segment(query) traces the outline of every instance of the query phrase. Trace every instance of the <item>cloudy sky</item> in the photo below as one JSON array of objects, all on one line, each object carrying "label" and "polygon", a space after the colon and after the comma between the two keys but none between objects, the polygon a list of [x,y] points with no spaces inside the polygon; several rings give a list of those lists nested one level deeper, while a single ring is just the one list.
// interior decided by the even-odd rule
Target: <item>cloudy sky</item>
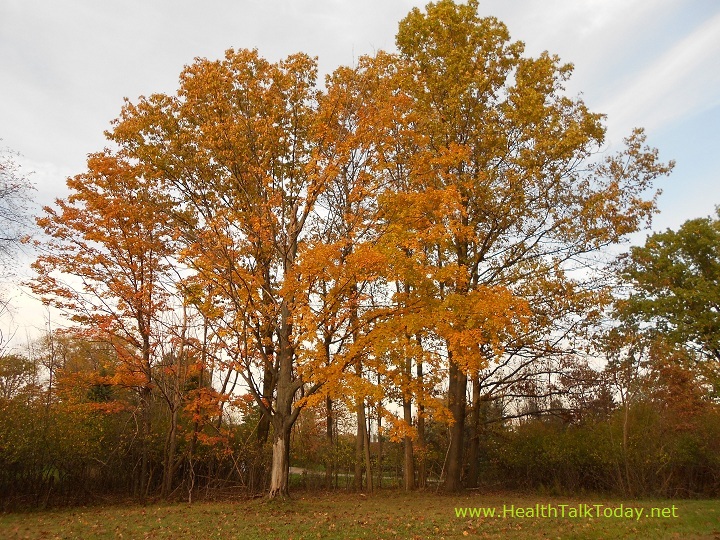
[{"label": "cloudy sky", "polygon": [[[426,1],[396,0],[155,0],[0,0],[0,145],[21,153],[20,162],[37,186],[36,199],[40,206],[65,195],[65,177],[82,172],[87,154],[105,147],[103,132],[120,112],[124,96],[134,101],[139,95],[176,91],[179,71],[196,57],[219,58],[227,48],[255,48],[268,59],[277,60],[299,50],[317,56],[322,74],[379,50],[393,50],[397,24],[413,6],[423,7]],[[527,54],[536,55],[544,49],[575,65],[575,73],[566,90],[572,95],[580,94],[592,110],[607,114],[608,149],[616,147],[634,126],[645,126],[650,144],[659,148],[662,159],[678,161],[672,176],[661,183],[660,213],[655,220],[654,229],[675,228],[689,218],[709,215],[720,202],[720,184],[716,161],[720,154],[720,1],[704,0],[482,0],[480,10],[482,16],[494,16],[506,23],[514,40],[525,41]]]}]

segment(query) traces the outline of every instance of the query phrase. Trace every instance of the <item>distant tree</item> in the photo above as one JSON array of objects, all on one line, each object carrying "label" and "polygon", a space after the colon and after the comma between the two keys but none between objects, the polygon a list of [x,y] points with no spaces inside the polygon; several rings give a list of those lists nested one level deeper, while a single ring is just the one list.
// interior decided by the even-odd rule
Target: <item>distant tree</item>
[{"label": "distant tree", "polygon": [[720,251],[720,209],[717,216],[687,220],[677,231],[669,230],[648,236],[644,246],[632,248],[629,254],[621,259],[620,275],[630,287],[630,293],[627,299],[618,302],[618,316],[627,324],[642,325],[645,332],[654,332],[675,343],[690,345],[695,351],[716,362],[720,361]]},{"label": "distant tree", "polygon": [[31,198],[32,184],[27,177],[23,175],[12,153],[6,149],[0,149],[0,264],[7,266],[9,259],[19,244],[30,223],[28,215],[28,208]]},{"label": "distant tree", "polygon": [[0,400],[10,400],[32,388],[37,385],[38,379],[37,367],[35,363],[17,354],[0,356]]}]

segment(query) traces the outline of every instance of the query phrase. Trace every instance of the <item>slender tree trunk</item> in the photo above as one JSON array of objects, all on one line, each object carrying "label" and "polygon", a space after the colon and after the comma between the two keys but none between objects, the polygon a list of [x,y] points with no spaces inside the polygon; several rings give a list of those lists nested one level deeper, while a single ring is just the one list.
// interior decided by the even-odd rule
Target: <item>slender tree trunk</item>
[{"label": "slender tree trunk", "polygon": [[[378,403],[377,410],[377,429],[378,433],[377,446],[378,451],[377,456],[377,477],[376,486],[378,489],[382,489],[383,467],[383,442],[381,434],[382,430],[382,418],[383,404],[382,400]],[[377,373],[377,382],[379,386],[381,383],[380,373]]]},{"label": "slender tree trunk", "polygon": [[163,475],[161,491],[161,496],[164,500],[169,496],[172,490],[172,485],[176,469],[176,459],[175,459],[177,447],[177,434],[178,414],[179,404],[174,405],[171,415],[170,425],[165,443],[163,470]]},{"label": "slender tree trunk", "polygon": [[369,421],[370,419],[368,414],[368,424],[365,429],[364,459],[365,463],[365,470],[367,487],[367,491],[370,492],[374,491],[373,484],[373,478],[371,462],[370,443],[370,430]]},{"label": "slender tree trunk", "polygon": [[334,435],[333,402],[331,398],[327,396],[326,401],[326,434],[327,452],[325,468],[325,483],[326,489],[330,489],[332,487],[334,467]]},{"label": "slender tree trunk", "polygon": [[[273,342],[273,326],[268,323],[261,333],[265,342],[263,346],[264,359],[266,363],[264,367],[262,387],[262,396],[266,403],[272,403],[276,383],[275,376],[275,372],[276,366],[272,364],[272,360],[275,356],[275,348]],[[256,473],[260,472],[263,448],[268,439],[271,425],[271,420],[270,416],[263,413],[258,423],[256,439],[256,460],[253,468],[257,469]],[[268,309],[269,309],[274,300],[268,295],[262,298]],[[265,286],[267,290],[271,290],[271,281],[268,273],[265,277]]]},{"label": "slender tree trunk", "polygon": [[[403,478],[405,491],[412,491],[415,487],[415,477],[414,462],[413,441],[411,436],[408,434],[403,438],[404,448],[404,473]],[[403,415],[404,421],[409,430],[412,426],[412,395],[409,386],[413,378],[412,373],[412,358],[406,357],[403,368],[405,384],[408,388],[403,389]],[[411,338],[406,335],[408,343]]]},{"label": "slender tree trunk", "polygon": [[152,424],[151,419],[151,400],[152,392],[149,386],[145,386],[141,389],[140,398],[142,410],[141,413],[141,461],[139,485],[139,498],[143,503],[148,493],[150,479],[149,457],[150,447],[150,437]]},{"label": "slender tree trunk", "polygon": [[[365,411],[365,400],[364,396],[356,396],[356,403],[357,426],[356,441],[356,448],[354,478],[355,489],[361,492],[363,485],[362,479],[363,471],[363,461],[365,465],[367,489],[371,493],[373,481],[370,462],[369,433]],[[354,344],[358,342],[359,338],[357,306],[353,305],[351,309],[350,320]],[[355,363],[356,374],[359,378],[363,378],[362,365],[362,361],[358,358]],[[356,285],[353,285],[352,290],[353,297],[357,291]]]},{"label": "slender tree trunk", "polygon": [[[413,441],[411,436],[407,435],[404,438],[404,489],[409,492],[415,488]],[[412,415],[411,402],[409,398],[405,397],[403,400],[403,407],[404,421],[408,426],[412,426]]]},{"label": "slender tree trunk", "polygon": [[[268,366],[265,370],[263,376],[262,396],[266,403],[271,403],[275,386],[275,380],[272,367]],[[269,436],[271,421],[270,417],[263,413],[258,424],[256,440],[258,448],[262,448],[267,441]]]},{"label": "slender tree trunk", "polygon": [[354,479],[354,486],[357,491],[362,491],[363,487],[363,472],[364,450],[366,435],[366,426],[364,400],[358,398],[356,402],[356,416],[357,420],[356,441],[355,456]]},{"label": "slender tree trunk", "polygon": [[[419,459],[418,460],[418,487],[425,488],[427,475],[426,456],[425,418],[425,411],[423,402],[424,388],[424,383],[423,362],[418,359],[417,366],[417,376],[420,395],[417,401],[417,424]],[[421,339],[419,335],[415,337],[420,345]]]},{"label": "slender tree trunk", "polygon": [[462,486],[461,482],[463,461],[463,451],[467,384],[467,376],[453,361],[450,357],[448,403],[454,422],[450,429],[450,442],[448,452],[446,476],[442,489],[448,492],[455,492],[460,490]]}]

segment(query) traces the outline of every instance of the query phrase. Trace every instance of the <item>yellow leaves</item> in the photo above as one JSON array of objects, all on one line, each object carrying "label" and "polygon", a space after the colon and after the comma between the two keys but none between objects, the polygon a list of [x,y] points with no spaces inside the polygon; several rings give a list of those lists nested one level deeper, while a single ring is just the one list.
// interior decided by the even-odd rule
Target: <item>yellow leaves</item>
[{"label": "yellow leaves", "polygon": [[523,299],[515,297],[511,292],[504,288],[480,287],[463,295],[451,293],[439,307],[437,326],[438,332],[447,342],[448,348],[453,356],[453,361],[465,372],[474,372],[485,367],[490,360],[503,353],[503,345],[519,332],[527,321],[530,312],[527,304]]},{"label": "yellow leaves", "polygon": [[384,411],[383,419],[386,423],[384,429],[384,433],[392,442],[401,442],[405,437],[409,437],[414,440],[417,438],[417,427],[409,425],[403,420],[392,414],[388,411]]}]

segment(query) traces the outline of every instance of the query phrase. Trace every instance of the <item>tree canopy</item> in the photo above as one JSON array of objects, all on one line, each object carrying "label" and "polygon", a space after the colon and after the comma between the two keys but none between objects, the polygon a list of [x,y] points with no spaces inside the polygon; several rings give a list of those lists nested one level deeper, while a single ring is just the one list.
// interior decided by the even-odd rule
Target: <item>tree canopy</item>
[{"label": "tree canopy", "polygon": [[706,357],[720,362],[720,291],[717,286],[720,281],[720,213],[716,216],[689,220],[682,224],[677,231],[668,230],[650,235],[643,246],[632,247],[629,254],[622,260],[621,275],[630,287],[629,297],[618,304],[618,313],[623,321],[639,326],[644,325],[644,330],[665,336],[671,342],[689,345]]},{"label": "tree canopy", "polygon": [[[107,135],[111,148],[88,159],[88,171],[69,181],[72,194],[37,221],[53,239],[34,266],[39,274],[34,290],[75,315],[78,322],[98,326],[129,344],[125,355],[141,368],[145,402],[166,359],[158,345],[160,315],[174,306],[193,311],[203,322],[205,339],[186,343],[201,360],[212,357],[223,373],[237,375],[262,416],[257,436],[261,445],[272,429],[271,496],[287,495],[291,430],[304,408],[337,398],[358,409],[358,425],[364,428],[366,401],[402,400],[406,415],[395,423],[408,443],[420,434],[420,417],[428,410],[452,424],[445,488],[460,488],[468,377],[479,382],[480,372],[508,358],[537,359],[559,354],[577,320],[587,316],[598,291],[589,286],[584,256],[616,242],[647,224],[655,208],[653,181],[670,170],[646,144],[642,130],[634,130],[616,155],[599,155],[605,137],[602,116],[563,91],[573,68],[546,52],[532,59],[496,19],[478,17],[476,0],[463,4],[443,0],[413,11],[399,24],[397,53],[361,58],[355,68],[339,67],[327,80],[325,90],[317,88],[316,61],[302,53],[272,63],[253,50],[228,50],[222,60],[198,59],[182,71],[177,93],[152,95],[126,104]],[[57,272],[77,276],[83,285],[58,279]],[[431,399],[446,384],[447,400]]]}]

